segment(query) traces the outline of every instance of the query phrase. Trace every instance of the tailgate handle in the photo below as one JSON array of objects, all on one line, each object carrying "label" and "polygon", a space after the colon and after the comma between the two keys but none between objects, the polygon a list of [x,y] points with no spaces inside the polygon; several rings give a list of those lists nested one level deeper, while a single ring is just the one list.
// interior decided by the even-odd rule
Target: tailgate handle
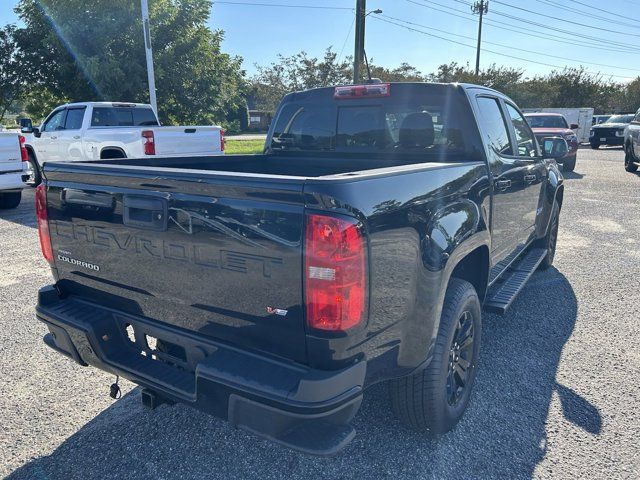
[{"label": "tailgate handle", "polygon": [[164,198],[126,195],[123,198],[123,222],[125,225],[137,228],[159,231],[163,231],[167,230],[168,211],[167,202]]}]

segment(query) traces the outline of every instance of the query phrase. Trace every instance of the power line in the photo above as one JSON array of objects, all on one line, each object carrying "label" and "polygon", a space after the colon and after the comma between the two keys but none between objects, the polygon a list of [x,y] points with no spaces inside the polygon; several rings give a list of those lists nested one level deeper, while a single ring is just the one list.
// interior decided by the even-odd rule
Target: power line
[{"label": "power line", "polygon": [[[531,50],[515,47],[512,45],[508,45],[484,40],[483,43],[487,44],[524,52],[558,59],[583,64],[588,64],[601,67],[612,68],[631,71],[634,72],[640,72],[640,69],[636,69],[611,65],[597,63],[569,58]],[[387,15],[380,15],[383,17],[410,25],[435,31],[452,36],[471,40],[475,40],[475,37],[451,33],[443,30],[421,24],[398,18]]]},{"label": "power line", "polygon": [[[447,42],[474,49],[476,48],[474,45],[470,45],[465,43],[453,40],[414,28],[406,25],[382,18],[378,17],[372,17],[376,20],[391,24],[411,31],[442,40]],[[554,68],[562,69],[566,69],[567,65],[563,66],[541,62],[517,56],[506,54],[492,50],[482,48],[482,51],[509,58]],[[634,78],[630,76],[626,76],[609,74],[608,77],[614,77],[628,79]],[[602,72],[593,72],[585,70],[585,73],[593,75],[602,75]]]},{"label": "power line", "polygon": [[[597,7],[592,6],[583,2],[576,0],[569,0],[570,2],[578,4],[594,10],[602,12],[607,14],[611,16],[613,16],[627,20],[630,20],[636,22],[640,24],[640,21],[633,18],[629,18],[629,17],[611,12],[608,11]],[[637,4],[636,7],[638,6]]]},{"label": "power line", "polygon": [[270,7],[293,8],[313,9],[334,10],[341,10],[352,11],[355,9],[348,7],[322,6],[308,5],[275,4],[270,3],[248,2],[241,1],[219,0],[215,0],[212,4],[227,4],[231,5],[254,6]]},{"label": "power line", "polygon": [[[632,54],[640,55],[640,51],[632,49],[629,47],[621,47],[615,44],[615,48],[608,48],[602,45],[608,42],[598,39],[598,43],[590,43],[588,42],[578,43],[574,41],[576,36],[580,37],[582,35],[571,32],[566,32],[573,36],[569,38],[548,33],[521,26],[513,26],[512,24],[493,19],[484,21],[489,25],[497,29],[509,31],[523,35],[531,36],[545,40],[556,39],[564,44],[573,45],[581,47],[588,47],[599,50],[619,53],[622,52]],[[406,0],[407,2],[469,21],[476,22],[472,14],[454,9],[448,6],[433,2],[426,4],[411,0]],[[444,10],[433,6],[434,4],[449,10]],[[591,39],[592,37],[586,38]]]},{"label": "power line", "polygon": [[[594,13],[585,11],[577,8],[568,6],[563,4],[558,4],[551,0],[535,0],[540,3],[554,7],[558,9],[582,16],[587,17],[593,20],[601,20],[606,22],[610,22],[612,21],[616,23],[616,25],[622,26],[626,26],[632,28],[640,29],[640,22],[633,19],[628,19],[630,20],[638,22],[638,24],[633,24],[624,22],[618,19],[609,19],[594,17]],[[610,14],[622,18],[627,18],[613,13]]]},{"label": "power line", "polygon": [[[624,50],[629,53],[636,53],[640,52],[640,46],[616,42],[601,38],[602,37],[595,37],[550,26],[526,19],[498,11],[494,8],[491,13],[524,23],[562,33],[567,34],[573,37],[578,37],[604,44],[617,47],[616,51]],[[441,4],[432,0],[427,4],[411,0],[406,0],[409,2],[427,8],[436,9],[431,5],[434,4],[460,14],[473,16],[449,6]],[[504,22],[498,22],[496,19],[491,21],[507,25],[512,25]],[[467,4],[459,0],[455,0],[463,3]],[[519,28],[526,29],[523,27],[516,27]]]},{"label": "power line", "polygon": [[[623,35],[632,36],[636,37],[637,34],[619,31],[595,26],[569,20],[565,18],[566,19],[562,19],[563,22],[579,26],[598,30],[603,31],[609,33],[613,33]],[[521,11],[540,16],[556,20],[558,19],[556,17],[517,6],[498,0],[492,0],[496,3],[511,8]]]},{"label": "power line", "polygon": [[351,23],[339,54],[338,57],[338,63],[339,63],[342,57],[342,55],[346,47],[347,42],[350,36],[350,35],[355,23],[355,15]]}]

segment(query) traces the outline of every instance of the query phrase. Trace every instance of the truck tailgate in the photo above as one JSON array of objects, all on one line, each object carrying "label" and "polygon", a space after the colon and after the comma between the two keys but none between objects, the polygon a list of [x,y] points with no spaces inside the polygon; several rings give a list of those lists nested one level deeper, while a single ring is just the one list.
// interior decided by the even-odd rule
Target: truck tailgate
[{"label": "truck tailgate", "polygon": [[301,180],[267,178],[258,180],[203,173],[178,172],[167,169],[132,169],[124,166],[50,163],[45,168],[48,208],[53,254],[60,287],[64,292],[131,314],[145,317],[244,348],[263,351],[300,362],[306,361],[305,332],[302,304],[302,243],[304,210]]},{"label": "truck tailgate", "polygon": [[221,131],[219,127],[212,126],[182,127],[153,127],[155,140],[156,156],[173,156],[177,155],[184,156],[222,154],[221,145]]},{"label": "truck tailgate", "polygon": [[0,132],[0,173],[5,172],[11,172],[22,171],[23,167],[21,156],[19,140],[18,134],[11,132]]}]

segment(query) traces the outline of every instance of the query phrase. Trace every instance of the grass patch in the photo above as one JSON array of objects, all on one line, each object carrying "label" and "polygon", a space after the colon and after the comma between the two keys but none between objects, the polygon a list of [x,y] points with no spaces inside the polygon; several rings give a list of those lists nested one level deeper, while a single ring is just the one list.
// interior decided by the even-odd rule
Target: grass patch
[{"label": "grass patch", "polygon": [[263,152],[264,146],[264,140],[241,140],[225,139],[225,154],[258,154]]}]

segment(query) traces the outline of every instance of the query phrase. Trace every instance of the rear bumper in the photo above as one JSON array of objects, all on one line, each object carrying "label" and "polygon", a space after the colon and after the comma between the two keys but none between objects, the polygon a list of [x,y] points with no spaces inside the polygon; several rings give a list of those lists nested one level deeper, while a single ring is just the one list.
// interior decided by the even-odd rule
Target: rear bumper
[{"label": "rear bumper", "polygon": [[[184,403],[227,420],[235,426],[251,431],[294,449],[315,455],[331,455],[346,446],[356,434],[349,424],[360,406],[367,363],[361,362],[339,371],[323,371],[258,355],[221,344],[204,340],[197,335],[142,318],[125,314],[72,297],[61,299],[53,287],[44,287],[39,293],[36,315],[50,330],[43,341],[55,350],[82,365],[91,365],[130,380],[169,400]],[[148,336],[159,340],[155,350],[149,347]],[[135,333],[130,340],[126,326],[131,326]]]},{"label": "rear bumper", "polygon": [[26,187],[26,186],[22,180],[22,177],[25,173],[23,168],[19,170],[14,170],[6,172],[0,171],[0,191],[13,190],[20,190]]}]

